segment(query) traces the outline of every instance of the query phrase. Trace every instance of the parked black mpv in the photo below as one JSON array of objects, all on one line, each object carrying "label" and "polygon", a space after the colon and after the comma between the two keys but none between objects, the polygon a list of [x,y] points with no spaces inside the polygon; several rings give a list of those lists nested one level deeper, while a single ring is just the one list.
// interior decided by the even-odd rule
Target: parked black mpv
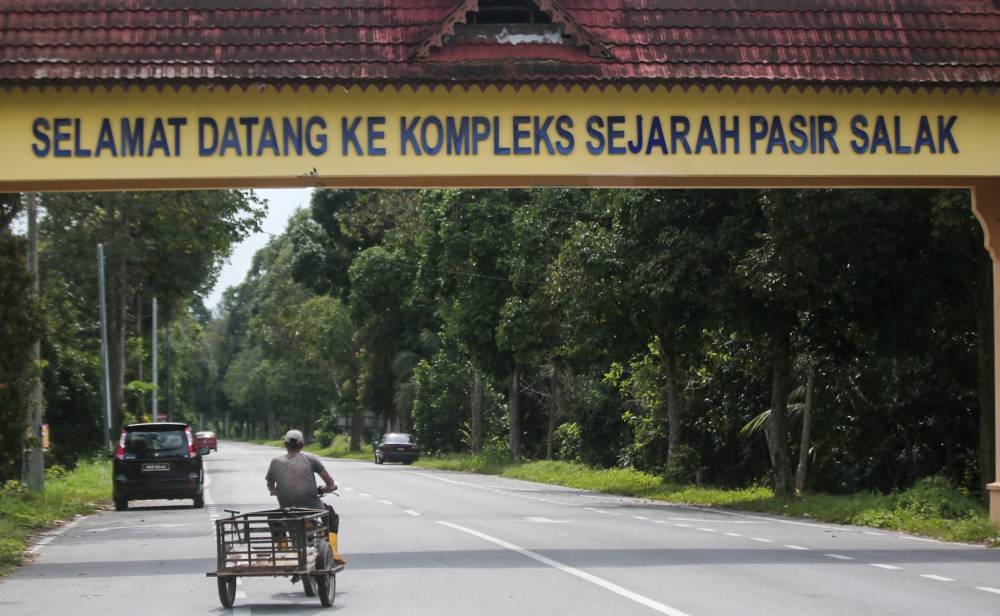
[{"label": "parked black mpv", "polygon": [[193,499],[193,507],[198,508],[204,507],[202,459],[195,447],[195,441],[191,428],[186,423],[163,423],[130,424],[123,429],[113,462],[113,496],[115,509],[121,511],[127,509],[129,500],[148,499]]}]

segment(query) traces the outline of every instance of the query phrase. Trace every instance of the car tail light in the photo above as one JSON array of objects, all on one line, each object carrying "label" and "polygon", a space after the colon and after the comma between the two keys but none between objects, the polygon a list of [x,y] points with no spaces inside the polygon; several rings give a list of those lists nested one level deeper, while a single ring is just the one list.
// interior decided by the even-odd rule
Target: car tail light
[{"label": "car tail light", "polygon": [[185,428],[185,432],[187,440],[189,457],[193,458],[198,456],[197,450],[194,443],[194,438],[190,427]]},{"label": "car tail light", "polygon": [[125,450],[126,432],[122,431],[115,455],[115,458],[119,460],[124,460]]}]

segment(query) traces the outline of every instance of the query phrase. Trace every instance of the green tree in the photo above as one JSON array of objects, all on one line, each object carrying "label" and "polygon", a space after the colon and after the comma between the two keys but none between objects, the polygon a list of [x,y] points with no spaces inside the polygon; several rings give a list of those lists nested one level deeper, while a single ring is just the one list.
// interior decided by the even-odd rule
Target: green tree
[{"label": "green tree", "polygon": [[[96,245],[104,243],[106,258],[109,347],[113,430],[121,424],[124,407],[124,391],[127,380],[126,345],[130,333],[145,340],[144,318],[137,323],[130,317],[155,296],[160,299],[164,324],[185,307],[189,294],[210,289],[223,259],[232,245],[257,228],[263,213],[262,205],[251,192],[227,191],[180,191],[174,192],[112,193],[51,193],[43,196],[42,204],[47,211],[40,228],[43,240],[42,271],[54,271],[77,303],[74,313],[86,323],[96,323]],[[78,328],[78,323],[59,323],[69,329]],[[69,317],[72,311],[64,310],[60,313]]]},{"label": "green tree", "polygon": [[0,195],[0,339],[3,343],[0,353],[0,444],[0,482],[17,477],[25,443],[25,430],[31,383],[37,373],[31,345],[42,335],[43,325],[38,303],[32,295],[32,279],[27,270],[26,242],[12,233],[10,226],[20,209],[20,195]]}]

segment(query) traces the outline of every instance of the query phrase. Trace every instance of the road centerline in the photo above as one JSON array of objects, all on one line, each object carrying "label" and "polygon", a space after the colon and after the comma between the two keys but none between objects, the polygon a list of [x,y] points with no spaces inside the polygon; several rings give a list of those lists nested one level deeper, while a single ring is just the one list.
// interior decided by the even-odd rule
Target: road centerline
[{"label": "road centerline", "polygon": [[671,616],[690,616],[686,613],[639,594],[599,577],[554,560],[506,541],[454,523],[442,521],[436,523],[470,535],[515,552],[563,572],[574,576],[618,595],[645,606],[659,613]]}]

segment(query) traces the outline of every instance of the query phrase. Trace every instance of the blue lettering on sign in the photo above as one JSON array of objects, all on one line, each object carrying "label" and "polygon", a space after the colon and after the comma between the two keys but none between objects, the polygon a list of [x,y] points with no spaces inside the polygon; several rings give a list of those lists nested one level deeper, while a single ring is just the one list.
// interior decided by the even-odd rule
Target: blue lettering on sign
[{"label": "blue lettering on sign", "polygon": [[278,146],[277,137],[272,119],[268,117],[263,122],[261,128],[261,133],[256,152],[257,157],[262,156],[265,150],[270,150],[272,155],[278,156],[280,152]]},{"label": "blue lettering on sign", "polygon": [[348,124],[348,118],[344,117],[341,121],[342,147],[342,155],[346,157],[349,153],[348,146],[353,145],[355,153],[359,156],[363,154],[361,144],[357,136],[357,131],[362,121],[363,117],[355,117]]},{"label": "blue lettering on sign", "polygon": [[445,135],[443,126],[439,118],[435,116],[430,116],[422,122],[421,137],[421,144],[425,152],[429,155],[435,155],[439,153],[444,146]]},{"label": "blue lettering on sign", "polygon": [[488,141],[490,137],[491,124],[490,119],[484,116],[474,116],[472,119],[472,151],[473,155],[479,155],[479,145],[484,142]]},{"label": "blue lettering on sign", "polygon": [[562,155],[566,155],[571,154],[575,146],[575,139],[572,132],[573,124],[572,118],[562,114],[556,121],[556,131],[560,138],[556,146],[557,151]]},{"label": "blue lettering on sign", "polygon": [[701,153],[703,149],[708,149],[714,154],[718,154],[718,148],[711,123],[708,117],[703,116],[699,130],[695,149],[697,153]]},{"label": "blue lettering on sign", "polygon": [[320,156],[326,153],[328,145],[327,135],[325,131],[327,127],[326,120],[319,116],[312,116],[307,120],[305,129],[306,139],[306,145],[310,154],[314,156]]},{"label": "blue lettering on sign", "polygon": [[549,130],[554,120],[553,116],[548,116],[543,119],[536,116],[533,120],[534,143],[533,152],[537,156],[540,152],[543,144],[548,155],[554,155],[555,151],[551,140],[549,137]]},{"label": "blue lettering on sign", "polygon": [[401,128],[401,153],[404,157],[408,154],[407,149],[410,146],[413,150],[415,155],[421,156],[422,152],[416,138],[416,129],[417,125],[420,120],[420,116],[414,117],[412,122],[408,123],[405,116],[400,120]]},{"label": "blue lettering on sign", "polygon": [[386,123],[385,118],[381,116],[369,117],[367,120],[367,132],[368,138],[367,143],[369,155],[379,156],[383,156],[387,153],[381,142],[385,139],[385,134],[382,128]]},{"label": "blue lettering on sign", "polygon": [[514,116],[513,121],[513,153],[516,155],[528,155],[532,153],[532,148],[523,143],[530,138],[530,131],[523,127],[531,122],[531,116]]},{"label": "blue lettering on sign", "polygon": [[851,148],[857,154],[872,154],[880,152],[900,155],[917,154],[926,148],[931,153],[945,154],[946,144],[951,154],[959,154],[959,148],[953,134],[954,126],[958,119],[958,116],[937,116],[937,130],[935,134],[930,119],[926,116],[921,116],[915,130],[907,128],[899,115],[888,119],[880,115],[876,116],[872,122],[864,115],[859,114],[852,117],[851,124],[851,131],[854,137],[851,141]]},{"label": "blue lettering on sign", "polygon": [[609,116],[608,121],[607,137],[608,143],[608,153],[614,155],[622,155],[626,153],[626,146],[618,145],[620,141],[625,135],[625,130],[619,127],[625,123],[625,116]]},{"label": "blue lettering on sign", "polygon": [[452,155],[468,155],[471,151],[471,131],[470,127],[472,119],[468,117],[456,118],[449,116],[446,120],[445,126],[447,137],[447,154]]},{"label": "blue lettering on sign", "polygon": [[111,123],[109,119],[105,118],[102,122],[94,155],[98,157],[102,156],[105,150],[109,151],[111,157],[118,157],[118,152]]},{"label": "blue lettering on sign", "polygon": [[511,147],[509,146],[502,145],[501,126],[501,118],[497,116],[492,117],[493,128],[494,146],[493,151],[494,155],[503,156],[507,156],[511,154]]},{"label": "blue lettering on sign", "polygon": [[731,128],[727,128],[727,120],[725,116],[720,116],[719,121],[720,126],[719,131],[721,141],[720,144],[720,152],[724,154],[728,153],[728,147],[727,142],[731,142],[733,154],[740,154],[739,120],[739,116],[733,116],[732,119],[733,124]]},{"label": "blue lettering on sign", "polygon": [[688,141],[687,137],[690,131],[690,120],[685,116],[671,116],[671,151],[678,154],[678,143],[681,144],[686,154],[691,154],[692,150]]},{"label": "blue lettering on sign", "polygon": [[587,121],[587,133],[591,138],[587,143],[588,152],[592,155],[599,155],[603,153],[605,145],[604,136],[602,130],[604,126],[603,118],[599,116],[590,116]]},{"label": "blue lettering on sign", "polygon": [[[567,156],[575,153],[580,137],[590,156],[714,156],[747,153],[752,155],[797,156],[839,154],[843,140],[853,155],[959,155],[958,115],[920,116],[865,114],[850,115],[845,136],[840,134],[837,116],[807,113],[730,115],[632,114],[590,114],[579,128],[568,114],[458,115],[428,115],[402,116],[394,127],[385,115],[343,116],[337,121],[339,147],[330,153],[343,157],[386,157],[391,143],[400,156],[454,157],[495,156]],[[182,156],[185,140],[197,140],[195,151],[199,157],[256,157],[327,156],[330,137],[324,116],[245,116],[204,116],[191,120],[176,116],[101,117],[94,121],[79,117],[35,117],[30,125],[31,151],[37,158],[154,158]]]},{"label": "blue lettering on sign", "polygon": [[42,158],[47,156],[51,148],[51,144],[48,133],[50,124],[46,118],[36,118],[32,126],[32,131],[36,142],[32,144],[32,150],[36,157]]}]

